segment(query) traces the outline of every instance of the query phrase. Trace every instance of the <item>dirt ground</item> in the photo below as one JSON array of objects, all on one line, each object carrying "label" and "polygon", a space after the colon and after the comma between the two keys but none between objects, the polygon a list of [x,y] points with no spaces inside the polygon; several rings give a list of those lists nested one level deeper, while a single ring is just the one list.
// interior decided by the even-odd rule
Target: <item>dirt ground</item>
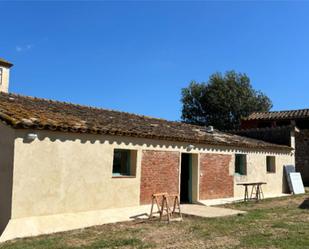
[{"label": "dirt ground", "polygon": [[235,216],[218,218],[202,218],[190,216],[185,216],[183,222],[175,222],[168,224],[164,222],[154,221],[138,221],[104,225],[90,228],[25,239],[20,239],[4,243],[0,245],[0,249],[44,249],[48,248],[59,249],[88,249],[111,248],[212,248],[226,249],[231,248],[235,249],[260,248],[276,249],[280,248],[287,249],[309,249],[309,195],[295,196],[264,200],[258,203],[253,202],[222,205],[225,207],[247,211],[247,214]]}]

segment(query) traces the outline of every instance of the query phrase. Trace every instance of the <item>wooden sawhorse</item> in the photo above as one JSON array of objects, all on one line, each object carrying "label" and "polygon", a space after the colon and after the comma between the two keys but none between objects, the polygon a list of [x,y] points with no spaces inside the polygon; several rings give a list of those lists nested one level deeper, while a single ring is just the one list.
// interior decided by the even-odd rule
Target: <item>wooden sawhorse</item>
[{"label": "wooden sawhorse", "polygon": [[[154,217],[154,214],[159,213],[160,217],[160,221],[162,220],[163,216],[167,215],[167,220],[168,222],[176,220],[178,220],[178,221],[182,220],[182,215],[180,206],[179,195],[170,195],[167,193],[157,193],[152,195],[152,200],[151,209],[150,213],[149,218],[150,219]],[[172,211],[169,205],[169,198],[172,198],[173,202],[173,208]],[[180,217],[176,218],[171,217],[177,213]],[[154,206],[157,206],[157,210],[155,213],[154,210]],[[160,206],[160,202],[161,200],[161,204]]]}]

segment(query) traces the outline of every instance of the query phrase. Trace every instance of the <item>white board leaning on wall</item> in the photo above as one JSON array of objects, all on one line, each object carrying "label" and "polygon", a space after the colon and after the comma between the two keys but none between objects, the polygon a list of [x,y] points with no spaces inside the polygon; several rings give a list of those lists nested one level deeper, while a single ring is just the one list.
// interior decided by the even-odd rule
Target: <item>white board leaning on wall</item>
[{"label": "white board leaning on wall", "polygon": [[289,176],[291,183],[292,187],[293,191],[292,189],[293,194],[304,194],[305,192],[304,186],[302,181],[301,174],[298,172],[292,172],[289,174],[290,178]]},{"label": "white board leaning on wall", "polygon": [[299,172],[295,172],[295,166],[293,165],[287,165],[283,168],[285,168],[286,175],[288,183],[290,190],[293,194],[304,194],[305,192],[305,191],[301,175]]}]

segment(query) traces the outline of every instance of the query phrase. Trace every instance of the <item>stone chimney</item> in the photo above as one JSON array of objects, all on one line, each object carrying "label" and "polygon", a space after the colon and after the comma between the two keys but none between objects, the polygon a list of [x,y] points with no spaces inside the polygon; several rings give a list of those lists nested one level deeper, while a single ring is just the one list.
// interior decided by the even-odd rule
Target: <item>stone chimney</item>
[{"label": "stone chimney", "polygon": [[11,63],[0,58],[0,92],[4,92],[8,93],[9,85],[9,79],[10,69],[13,65]]}]

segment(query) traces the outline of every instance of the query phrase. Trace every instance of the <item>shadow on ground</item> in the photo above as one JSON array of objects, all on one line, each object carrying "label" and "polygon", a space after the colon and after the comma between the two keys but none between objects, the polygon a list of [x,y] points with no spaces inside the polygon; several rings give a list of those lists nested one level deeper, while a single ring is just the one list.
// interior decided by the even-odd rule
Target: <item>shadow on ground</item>
[{"label": "shadow on ground", "polygon": [[309,198],[308,198],[306,199],[305,199],[299,207],[299,208],[304,209],[309,209]]}]

